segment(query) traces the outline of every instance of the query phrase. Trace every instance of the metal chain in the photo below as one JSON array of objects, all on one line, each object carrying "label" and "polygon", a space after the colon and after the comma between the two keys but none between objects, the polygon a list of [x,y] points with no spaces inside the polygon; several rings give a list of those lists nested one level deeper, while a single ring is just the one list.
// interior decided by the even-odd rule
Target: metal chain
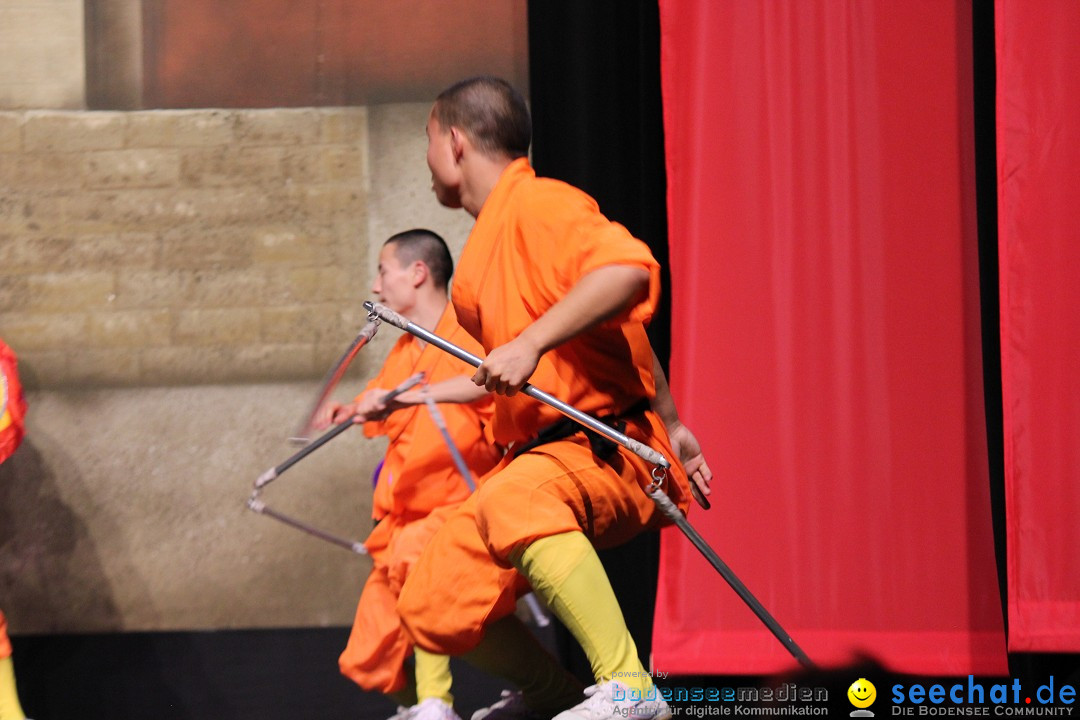
[{"label": "metal chain", "polygon": [[657,464],[653,469],[651,474],[653,479],[646,489],[649,493],[662,489],[663,485],[667,478],[668,468]]}]

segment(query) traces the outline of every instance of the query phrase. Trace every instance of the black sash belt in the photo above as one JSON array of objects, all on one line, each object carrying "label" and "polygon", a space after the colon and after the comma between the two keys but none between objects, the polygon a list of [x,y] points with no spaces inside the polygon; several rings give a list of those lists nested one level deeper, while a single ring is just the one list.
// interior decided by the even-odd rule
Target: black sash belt
[{"label": "black sash belt", "polygon": [[[614,454],[618,447],[617,443],[567,417],[540,429],[536,437],[513,449],[514,457],[545,444],[565,439],[579,432],[583,432],[587,438],[593,453],[600,459],[606,461]],[[598,421],[623,433],[626,424],[624,419],[642,414],[651,407],[648,399],[642,399],[619,415],[595,416]]]}]

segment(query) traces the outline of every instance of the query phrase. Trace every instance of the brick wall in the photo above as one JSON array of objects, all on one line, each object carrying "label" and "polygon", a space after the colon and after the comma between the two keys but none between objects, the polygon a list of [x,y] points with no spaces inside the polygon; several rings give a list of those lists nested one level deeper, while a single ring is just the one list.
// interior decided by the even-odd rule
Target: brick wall
[{"label": "brick wall", "polygon": [[19,351],[29,387],[112,386],[302,379],[321,375],[361,325],[360,294],[367,284],[368,216],[367,110],[363,108],[222,111],[86,112],[0,112],[0,334]]}]

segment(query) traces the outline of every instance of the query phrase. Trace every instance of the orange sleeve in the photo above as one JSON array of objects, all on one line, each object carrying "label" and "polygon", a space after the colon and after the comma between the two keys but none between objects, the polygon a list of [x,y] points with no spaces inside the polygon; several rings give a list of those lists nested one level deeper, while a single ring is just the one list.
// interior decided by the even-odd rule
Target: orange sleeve
[{"label": "orange sleeve", "polygon": [[[509,342],[569,292],[583,276],[607,265],[627,265],[645,268],[650,274],[650,295],[625,312],[573,338],[541,357],[530,382],[586,413],[601,415],[624,411],[655,392],[651,349],[644,325],[654,311],[660,292],[659,266],[646,245],[601,214],[595,202],[584,193],[560,181],[535,177],[525,158],[510,164],[489,196],[468,239],[455,275],[453,300],[463,326],[489,350]],[[528,438],[540,428],[561,418],[559,412],[520,394],[496,397],[490,435],[503,446]]]},{"label": "orange sleeve", "polygon": [[[608,219],[600,212],[595,200],[574,187],[555,181],[540,180],[535,182],[535,192],[521,194],[520,218],[522,230],[518,252],[528,257],[538,275],[538,286],[558,289],[550,301],[554,302],[563,296],[585,275],[602,267],[613,265],[635,266],[650,273],[649,294],[626,312],[610,321],[617,324],[628,320],[648,324],[660,298],[660,266],[645,243],[632,236],[625,227]],[[535,238],[544,238],[545,242],[538,247]]]}]

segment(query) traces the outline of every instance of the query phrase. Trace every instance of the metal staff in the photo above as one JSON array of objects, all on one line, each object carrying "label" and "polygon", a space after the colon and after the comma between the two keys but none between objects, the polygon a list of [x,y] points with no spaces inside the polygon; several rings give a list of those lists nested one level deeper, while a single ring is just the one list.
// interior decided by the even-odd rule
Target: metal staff
[{"label": "metal staff", "polygon": [[[607,425],[528,383],[519,390],[523,393],[552,407],[567,416],[592,430],[625,447],[652,464],[666,469],[670,467],[669,461],[661,454],[652,448],[621,433]],[[425,329],[409,321],[399,314],[381,304],[366,301],[362,304],[369,312],[369,317],[377,317],[429,343],[471,365],[477,368],[482,363],[482,359]]]},{"label": "metal staff", "polygon": [[[654,465],[653,480],[646,491],[664,515],[673,521],[740,597],[799,663],[806,667],[814,667],[812,661],[708,544],[678,509],[662,489],[662,483],[671,464],[660,453],[527,383],[519,391],[550,406],[579,423],[621,445]],[[379,318],[428,342],[474,367],[482,365],[482,359],[438,336],[410,322],[400,315],[380,304],[367,301],[363,305],[369,312],[369,318]]]},{"label": "metal staff", "polygon": [[752,594],[745,585],[688,521],[662,489],[655,482],[647,488],[647,493],[667,517],[672,520],[740,597],[801,665],[807,668],[815,667],[812,661],[776,620]]},{"label": "metal staff", "polygon": [[456,468],[471,492],[475,491],[476,487],[472,478],[472,474],[450,434],[444,418],[426,387],[422,390],[425,404],[434,423],[439,430],[450,453]]},{"label": "metal staff", "polygon": [[[260,489],[283,473],[298,462],[349,428],[356,424],[353,418],[349,418],[294,454],[277,466],[266,471],[255,482],[256,491]],[[399,395],[420,383],[424,378],[424,373],[417,373],[383,396],[382,400],[384,404],[390,402]]]},{"label": "metal staff", "polygon": [[255,489],[259,490],[311,453],[323,446],[329,441],[354,425],[353,418],[349,418],[304,447],[300,450],[278,465],[268,470],[257,478],[254,485]]},{"label": "metal staff", "polygon": [[[345,539],[270,508],[259,498],[262,488],[305,457],[355,424],[354,419],[350,418],[336,426],[317,440],[299,451],[282,463],[262,474],[255,482],[255,489],[246,504],[248,508],[257,513],[266,515],[313,536],[363,555],[368,554],[363,542]],[[402,393],[420,383],[424,378],[424,373],[417,373],[383,396],[383,402],[388,403]]]},{"label": "metal staff", "polygon": [[361,555],[367,555],[368,552],[362,541],[349,540],[307,524],[290,516],[275,511],[267,506],[257,496],[257,490],[247,502],[247,507],[257,513],[266,515],[304,532]]},{"label": "metal staff", "polygon": [[376,334],[379,322],[370,320],[361,330],[342,356],[328,372],[324,380],[318,396],[302,424],[289,440],[297,444],[305,444],[310,442],[310,435],[314,428],[315,419],[322,405],[332,392],[359,351]]}]

